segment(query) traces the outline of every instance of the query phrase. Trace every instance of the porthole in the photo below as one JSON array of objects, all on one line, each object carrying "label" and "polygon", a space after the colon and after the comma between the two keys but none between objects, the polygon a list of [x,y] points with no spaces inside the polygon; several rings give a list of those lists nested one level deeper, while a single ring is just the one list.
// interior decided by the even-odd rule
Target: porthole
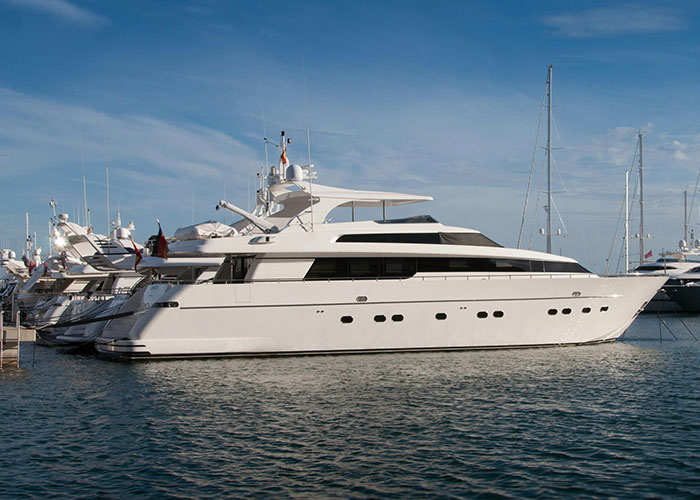
[{"label": "porthole", "polygon": [[392,315],[392,321],[399,322],[403,321],[404,318],[403,315],[399,314],[394,314],[396,315]]},{"label": "porthole", "polygon": [[437,313],[435,316],[436,319],[439,320],[446,320],[447,318],[447,314],[445,313]]},{"label": "porthole", "polygon": [[477,317],[483,319],[488,317],[488,313],[485,311],[480,311],[477,313]]},{"label": "porthole", "polygon": [[387,321],[386,320],[386,316],[382,315],[375,315],[374,317],[374,321],[379,323]]},{"label": "porthole", "polygon": [[549,315],[552,316],[557,315],[558,312],[557,309],[549,309],[548,312]]},{"label": "porthole", "polygon": [[601,312],[607,312],[609,310],[609,306],[602,306],[600,309]]},{"label": "porthole", "polygon": [[562,310],[562,314],[567,315],[572,313],[570,312],[572,312],[570,308],[565,308]]},{"label": "porthole", "polygon": [[345,324],[348,324],[353,322],[353,317],[351,316],[345,316],[341,317],[341,322]]},{"label": "porthole", "polygon": [[583,311],[581,312],[586,314],[591,312],[591,308],[589,307],[585,307],[581,310]]},{"label": "porthole", "polygon": [[503,311],[494,311],[493,314],[494,317],[497,318],[502,318],[504,315]]}]

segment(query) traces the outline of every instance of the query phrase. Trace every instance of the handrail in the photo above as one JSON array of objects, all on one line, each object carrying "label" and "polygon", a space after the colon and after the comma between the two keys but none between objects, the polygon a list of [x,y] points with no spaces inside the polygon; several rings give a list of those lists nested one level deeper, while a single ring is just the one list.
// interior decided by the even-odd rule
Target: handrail
[{"label": "handrail", "polygon": [[212,280],[153,280],[150,284],[167,284],[176,286],[185,285],[204,285],[237,284],[273,283],[294,282],[302,282],[306,283],[321,282],[374,281],[405,281],[411,279],[448,281],[449,280],[491,280],[504,279],[508,280],[517,279],[587,279],[598,278],[598,275],[582,273],[555,273],[551,274],[543,273],[522,273],[516,274],[510,273],[495,274],[469,275],[471,276],[438,274],[427,276],[393,277],[370,277],[364,278],[360,277],[340,278],[277,278],[246,280],[225,280],[213,282]]}]

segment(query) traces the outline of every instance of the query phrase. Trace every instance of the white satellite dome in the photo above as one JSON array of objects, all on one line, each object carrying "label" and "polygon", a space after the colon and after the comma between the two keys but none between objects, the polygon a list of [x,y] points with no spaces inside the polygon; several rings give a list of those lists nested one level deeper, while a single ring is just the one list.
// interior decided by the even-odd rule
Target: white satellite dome
[{"label": "white satellite dome", "polygon": [[286,168],[286,180],[294,182],[299,182],[303,181],[304,173],[302,167],[296,164],[292,164]]}]

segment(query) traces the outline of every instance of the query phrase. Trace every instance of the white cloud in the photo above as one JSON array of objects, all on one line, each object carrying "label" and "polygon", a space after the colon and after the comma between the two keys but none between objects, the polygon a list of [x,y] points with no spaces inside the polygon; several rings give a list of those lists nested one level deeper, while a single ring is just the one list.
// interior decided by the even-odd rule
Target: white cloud
[{"label": "white cloud", "polygon": [[213,215],[213,207],[223,194],[225,181],[229,195],[245,199],[250,175],[261,163],[256,152],[244,144],[216,130],[187,123],[173,123],[148,116],[105,114],[87,107],[53,102],[0,88],[0,171],[6,184],[17,186],[15,191],[6,193],[2,200],[8,211],[19,209],[34,211],[53,195],[72,213],[72,200],[81,200],[81,144],[84,153],[86,176],[89,184],[88,195],[96,219],[105,220],[103,209],[105,169],[105,154],[108,158],[112,191],[112,213],[119,201],[132,212],[124,217],[138,219],[155,213],[169,214],[161,217],[175,227],[190,223],[192,193],[196,198],[196,211],[199,219]]},{"label": "white cloud", "polygon": [[609,37],[623,35],[632,35],[681,30],[687,28],[687,23],[680,14],[669,9],[642,7],[635,5],[628,6],[599,8],[565,14],[551,16],[544,19],[543,24],[553,28],[558,35],[575,38],[600,37]]},{"label": "white cloud", "polygon": [[673,158],[678,161],[686,161],[689,159],[687,153],[688,145],[677,140],[674,140],[671,145],[673,152]]},{"label": "white cloud", "polygon": [[99,27],[108,22],[105,18],[92,12],[84,7],[80,7],[66,0],[4,0],[5,3],[15,7],[29,9],[53,15],[71,23],[88,27]]}]

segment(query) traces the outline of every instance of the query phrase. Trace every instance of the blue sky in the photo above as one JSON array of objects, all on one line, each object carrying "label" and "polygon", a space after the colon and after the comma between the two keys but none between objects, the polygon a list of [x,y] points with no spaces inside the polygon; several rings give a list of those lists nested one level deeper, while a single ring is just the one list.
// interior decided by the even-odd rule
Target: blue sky
[{"label": "blue sky", "polygon": [[[656,252],[674,248],[682,235],[682,190],[693,190],[700,165],[700,33],[695,2],[477,2],[455,1],[318,2],[63,0],[0,0],[0,171],[3,180],[0,201],[0,242],[19,250],[24,232],[24,212],[29,210],[32,229],[45,240],[51,195],[74,219],[82,201],[82,155],[85,167],[93,226],[102,233],[106,230],[105,159],[110,167],[112,221],[119,204],[123,220],[136,222],[135,238],[142,241],[155,231],[158,216],[168,234],[193,220],[199,221],[222,216],[212,209],[221,196],[245,208],[263,160],[261,109],[263,101],[268,135],[274,139],[283,128],[293,137],[292,161],[306,163],[304,83],[306,77],[312,155],[321,183],[367,189],[393,190],[433,195],[435,202],[390,211],[390,216],[429,212],[445,223],[477,228],[503,244],[516,245],[548,64],[554,64],[556,151],[556,198],[568,235],[555,240],[554,248],[602,272],[622,199],[623,171],[632,164],[637,130],[645,131],[647,245]],[[544,249],[543,237],[534,235],[533,248]],[[535,186],[542,167],[541,150],[535,168]],[[699,198],[690,222],[697,228]],[[536,228],[545,224],[541,207]]]}]

